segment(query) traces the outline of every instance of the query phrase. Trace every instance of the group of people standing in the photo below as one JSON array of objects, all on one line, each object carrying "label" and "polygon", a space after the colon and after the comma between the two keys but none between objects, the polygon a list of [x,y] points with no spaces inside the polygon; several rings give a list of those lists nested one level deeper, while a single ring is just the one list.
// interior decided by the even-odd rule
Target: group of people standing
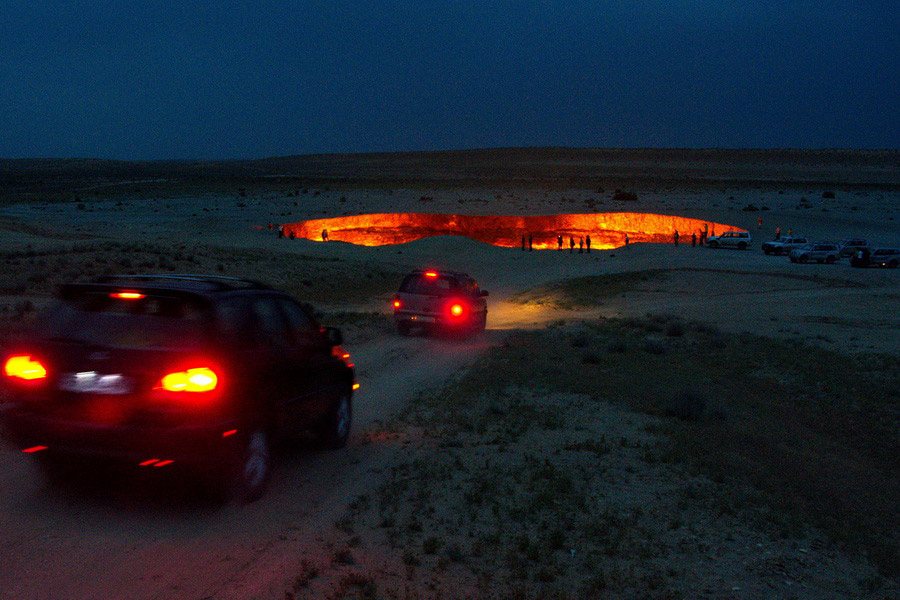
[{"label": "group of people standing", "polygon": [[[584,236],[579,236],[577,243],[579,253],[590,253],[591,249],[591,238],[589,234]],[[521,247],[522,251],[532,251],[534,241],[533,234],[522,234],[521,239]],[[558,251],[562,251],[564,244],[564,238],[562,234],[558,234],[556,238]],[[576,241],[574,236],[569,236],[569,252],[573,253],[576,246]]]}]

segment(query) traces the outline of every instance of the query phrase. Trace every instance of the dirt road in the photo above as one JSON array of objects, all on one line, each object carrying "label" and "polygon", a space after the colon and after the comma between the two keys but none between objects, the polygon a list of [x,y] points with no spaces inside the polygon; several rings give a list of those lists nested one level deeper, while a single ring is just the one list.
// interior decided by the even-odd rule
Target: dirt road
[{"label": "dirt road", "polygon": [[252,505],[215,506],[192,500],[190,487],[156,472],[115,485],[66,490],[48,487],[22,454],[6,448],[0,455],[0,551],[4,557],[0,577],[0,597],[21,599],[100,598],[159,599],[182,598],[241,598],[278,595],[299,556],[305,540],[313,539],[322,528],[330,528],[348,500],[369,489],[380,465],[378,443],[366,443],[364,431],[392,415],[423,391],[438,385],[498,339],[492,332],[468,342],[412,337],[387,336],[350,349],[358,365],[361,387],[356,396],[355,433],[347,451],[323,452],[307,449],[289,449],[280,456],[268,494]]}]

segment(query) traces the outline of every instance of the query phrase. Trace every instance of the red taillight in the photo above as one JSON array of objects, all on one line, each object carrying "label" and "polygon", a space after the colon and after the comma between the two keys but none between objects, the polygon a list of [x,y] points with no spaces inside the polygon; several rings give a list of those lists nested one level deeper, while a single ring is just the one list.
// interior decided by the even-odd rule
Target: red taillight
[{"label": "red taillight", "polygon": [[332,349],[332,355],[337,357],[341,359],[348,367],[353,367],[354,363],[350,362],[350,354],[345,351],[341,346],[334,346]]},{"label": "red taillight", "polygon": [[29,381],[34,380],[43,379],[47,377],[47,371],[40,361],[34,359],[29,355],[16,355],[8,358],[4,367],[4,373],[6,376]]},{"label": "red taillight", "polygon": [[401,304],[400,300],[394,300],[392,304],[394,309],[400,309],[402,304]]},{"label": "red taillight", "polygon": [[108,295],[112,298],[119,299],[133,300],[142,299],[146,297],[145,295],[138,292],[123,291],[121,292],[111,293]]},{"label": "red taillight", "polygon": [[454,303],[449,306],[449,311],[452,316],[458,317],[463,315],[465,309],[463,305],[459,303]]},{"label": "red taillight", "polygon": [[198,367],[176,372],[170,373],[161,378],[154,389],[163,390],[171,392],[206,392],[214,390],[218,385],[218,376],[213,370],[207,367]]},{"label": "red taillight", "polygon": [[436,278],[438,277],[438,273],[434,271],[428,271],[424,273],[425,277],[432,278]]}]

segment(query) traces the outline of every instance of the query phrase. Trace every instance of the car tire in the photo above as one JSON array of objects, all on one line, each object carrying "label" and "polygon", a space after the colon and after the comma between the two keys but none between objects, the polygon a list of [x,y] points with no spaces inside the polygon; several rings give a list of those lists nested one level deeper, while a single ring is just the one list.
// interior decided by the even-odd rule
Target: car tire
[{"label": "car tire", "polygon": [[270,437],[265,427],[261,426],[252,427],[243,443],[236,467],[237,472],[234,474],[236,486],[236,495],[239,500],[248,503],[258,500],[263,494],[270,478],[272,465]]},{"label": "car tire", "polygon": [[739,242],[737,248],[740,250],[744,250],[747,248],[747,244],[744,242]]},{"label": "car tire", "polygon": [[772,252],[773,251],[768,248],[762,248],[762,249],[765,255],[770,255]]},{"label": "car tire", "polygon": [[804,264],[808,263],[809,259],[807,255],[801,255],[798,260],[799,260],[800,263]]},{"label": "car tire", "polygon": [[836,259],[835,258],[834,256],[828,256],[825,261],[828,264],[834,264]]},{"label": "car tire", "polygon": [[709,242],[708,243],[708,247],[714,249],[718,248],[719,245],[717,241],[711,241]]},{"label": "car tire", "polygon": [[350,390],[346,390],[336,399],[323,420],[318,427],[316,432],[320,447],[333,450],[345,447],[349,438],[352,422],[352,402]]}]

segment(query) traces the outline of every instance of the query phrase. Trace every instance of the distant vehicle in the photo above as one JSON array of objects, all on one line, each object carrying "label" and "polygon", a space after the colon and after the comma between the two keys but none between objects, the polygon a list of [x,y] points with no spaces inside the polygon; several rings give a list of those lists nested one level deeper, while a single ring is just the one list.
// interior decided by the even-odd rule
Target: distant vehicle
[{"label": "distant vehicle", "polygon": [[481,290],[475,280],[465,273],[441,270],[416,270],[405,276],[392,302],[394,318],[398,332],[402,335],[409,335],[413,329],[419,328],[427,333],[452,333],[471,334],[484,331],[486,324],[487,307],[485,298],[489,293],[485,290]]},{"label": "distant vehicle", "polygon": [[871,249],[867,240],[856,238],[848,239],[843,240],[838,244],[840,249],[840,257],[851,257],[858,251],[864,248]]},{"label": "distant vehicle", "polygon": [[877,266],[878,267],[897,268],[900,263],[900,249],[896,248],[876,248],[870,251],[866,249],[859,250],[851,259],[851,265],[857,267]]},{"label": "distant vehicle", "polygon": [[809,243],[808,237],[788,236],[776,240],[764,242],[761,246],[762,251],[767,255],[772,254],[777,255],[788,254],[791,250],[805,246]]},{"label": "distant vehicle", "polygon": [[752,239],[749,232],[745,231],[727,231],[718,236],[711,236],[706,239],[706,243],[709,248],[729,247],[743,250],[748,248],[752,242]]},{"label": "distant vehicle", "polygon": [[323,447],[340,448],[346,444],[351,426],[354,371],[343,349],[340,330],[320,327],[307,307],[286,294],[254,281],[223,277],[191,275],[110,276],[93,282],[62,285],[57,302],[39,319],[33,330],[0,355],[4,370],[0,380],[7,397],[2,420],[15,446],[32,455],[51,478],[65,473],[71,458],[81,456],[138,467],[186,466],[220,496],[234,492],[247,502],[260,498],[270,475],[272,440],[311,430]]},{"label": "distant vehicle", "polygon": [[832,264],[840,258],[840,253],[839,248],[836,244],[820,243],[813,243],[800,248],[792,250],[789,254],[790,261],[796,263],[807,263],[811,261],[822,263]]}]

